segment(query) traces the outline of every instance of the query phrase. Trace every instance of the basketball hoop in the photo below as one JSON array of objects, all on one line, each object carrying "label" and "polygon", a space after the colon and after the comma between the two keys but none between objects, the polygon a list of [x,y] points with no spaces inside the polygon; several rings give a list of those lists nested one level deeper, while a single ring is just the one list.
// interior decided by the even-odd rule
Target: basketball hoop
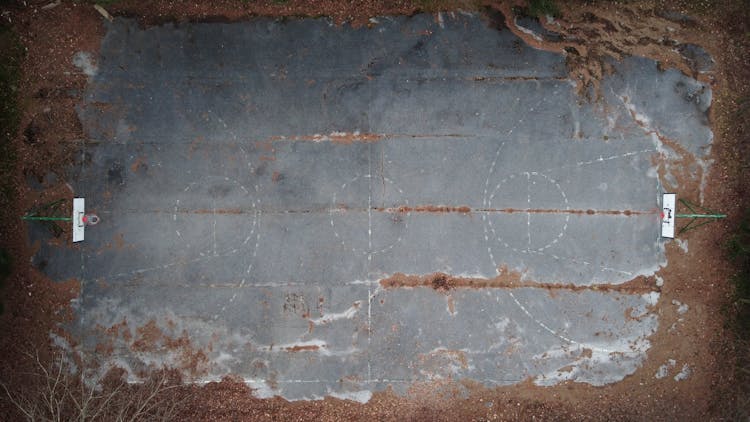
[{"label": "basketball hoop", "polygon": [[[32,212],[23,216],[22,220],[41,221],[72,221],[72,238],[73,242],[79,242],[84,240],[84,228],[88,225],[92,226],[98,224],[101,219],[95,214],[85,214],[85,198],[73,198],[73,210],[72,217],[50,216],[44,216],[36,215],[36,212]],[[62,202],[64,200],[60,200],[53,203],[44,205],[41,209],[49,211]]]},{"label": "basketball hoop", "polygon": [[95,225],[100,221],[99,217],[95,214],[87,214],[82,217],[82,221],[85,225],[89,225],[91,226]]}]

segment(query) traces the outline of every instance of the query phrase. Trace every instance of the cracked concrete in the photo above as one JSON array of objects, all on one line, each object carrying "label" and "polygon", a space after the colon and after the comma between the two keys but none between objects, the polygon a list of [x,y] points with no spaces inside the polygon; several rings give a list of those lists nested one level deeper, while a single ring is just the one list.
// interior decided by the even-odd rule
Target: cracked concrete
[{"label": "cracked concrete", "polygon": [[[709,88],[676,72],[658,70],[655,62],[633,58],[614,63],[616,74],[602,81],[603,101],[593,104],[580,101],[566,71],[564,56],[532,49],[507,30],[492,28],[480,16],[463,14],[436,20],[431,16],[383,18],[372,28],[335,27],[323,19],[177,24],[141,29],[134,21],[118,19],[109,25],[98,63],[79,113],[89,138],[69,178],[75,191],[102,220],[75,249],[42,244],[36,258],[53,279],[79,278],[83,287],[75,329],[83,350],[91,352],[105,365],[120,365],[136,381],[148,367],[177,366],[194,382],[207,382],[231,373],[244,378],[260,397],[279,394],[288,399],[318,398],[328,395],[364,400],[389,385],[399,392],[420,381],[469,378],[493,387],[530,379],[543,386],[571,380],[599,385],[616,382],[635,371],[647,355],[650,335],[657,331],[659,287],[652,275],[665,263],[658,213],[668,147],[652,137],[658,130],[698,160],[705,160],[712,139],[706,116],[711,99]],[[154,344],[134,346],[139,335]]]}]

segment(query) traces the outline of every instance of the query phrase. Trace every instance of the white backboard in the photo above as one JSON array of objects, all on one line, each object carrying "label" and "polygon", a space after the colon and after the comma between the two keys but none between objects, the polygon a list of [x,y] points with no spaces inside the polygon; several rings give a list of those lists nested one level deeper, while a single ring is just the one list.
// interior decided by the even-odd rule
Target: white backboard
[{"label": "white backboard", "polygon": [[85,215],[85,202],[84,198],[74,198],[73,203],[72,228],[73,238],[73,242],[79,242],[84,240],[84,234],[85,224],[83,220],[83,216]]},{"label": "white backboard", "polygon": [[676,194],[672,193],[665,193],[663,196],[661,216],[662,216],[662,237],[669,238],[674,238],[675,234],[675,230]]}]

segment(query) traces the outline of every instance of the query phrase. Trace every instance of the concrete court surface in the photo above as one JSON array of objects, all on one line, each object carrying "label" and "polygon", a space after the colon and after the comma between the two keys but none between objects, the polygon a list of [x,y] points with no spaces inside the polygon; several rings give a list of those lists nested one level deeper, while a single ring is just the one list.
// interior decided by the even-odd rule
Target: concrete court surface
[{"label": "concrete court surface", "polygon": [[[102,219],[75,248],[42,246],[37,257],[53,279],[78,278],[83,283],[76,327],[83,349],[105,366],[121,365],[135,381],[146,367],[180,366],[190,381],[207,382],[231,373],[243,377],[258,395],[311,400],[329,395],[364,400],[389,386],[402,393],[414,382],[470,378],[488,386],[514,384],[530,378],[540,386],[571,379],[596,385],[615,382],[634,372],[646,357],[659,322],[655,310],[659,287],[653,283],[622,290],[617,286],[666,266],[657,213],[662,186],[657,174],[658,161],[674,151],[659,140],[665,135],[699,158],[706,155],[712,138],[706,115],[711,99],[710,89],[675,71],[660,71],[652,61],[633,57],[614,64],[616,71],[602,82],[602,100],[594,104],[577,97],[562,55],[530,49],[507,29],[493,27],[479,14],[379,18],[373,28],[338,27],[323,19],[171,24],[143,29],[135,21],[118,19],[109,26],[79,114],[87,133],[80,161],[70,172],[73,188]],[[471,279],[513,279],[516,285],[441,291],[427,287],[385,287],[379,282],[398,273],[418,276],[439,273]]]}]

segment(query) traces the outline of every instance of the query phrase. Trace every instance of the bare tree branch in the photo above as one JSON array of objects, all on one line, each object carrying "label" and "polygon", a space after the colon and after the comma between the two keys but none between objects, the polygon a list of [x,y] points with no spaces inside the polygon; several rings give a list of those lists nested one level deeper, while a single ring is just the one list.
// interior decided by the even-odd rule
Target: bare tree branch
[{"label": "bare tree branch", "polygon": [[26,383],[8,384],[0,382],[2,388],[10,404],[15,407],[21,416],[28,421],[49,421],[56,422],[73,420],[83,422],[105,420],[122,421],[159,420],[171,420],[177,413],[184,400],[179,398],[178,385],[171,385],[168,370],[155,371],[144,383],[131,385],[126,380],[90,371],[90,375],[86,377],[85,364],[78,370],[62,351],[55,354],[46,362],[41,359],[38,353],[26,353],[34,367],[33,371],[25,377]]},{"label": "bare tree branch", "polygon": [[28,421],[34,421],[35,407],[29,407],[29,403],[21,403],[2,381],[0,385],[3,388],[9,401],[25,416]]}]

